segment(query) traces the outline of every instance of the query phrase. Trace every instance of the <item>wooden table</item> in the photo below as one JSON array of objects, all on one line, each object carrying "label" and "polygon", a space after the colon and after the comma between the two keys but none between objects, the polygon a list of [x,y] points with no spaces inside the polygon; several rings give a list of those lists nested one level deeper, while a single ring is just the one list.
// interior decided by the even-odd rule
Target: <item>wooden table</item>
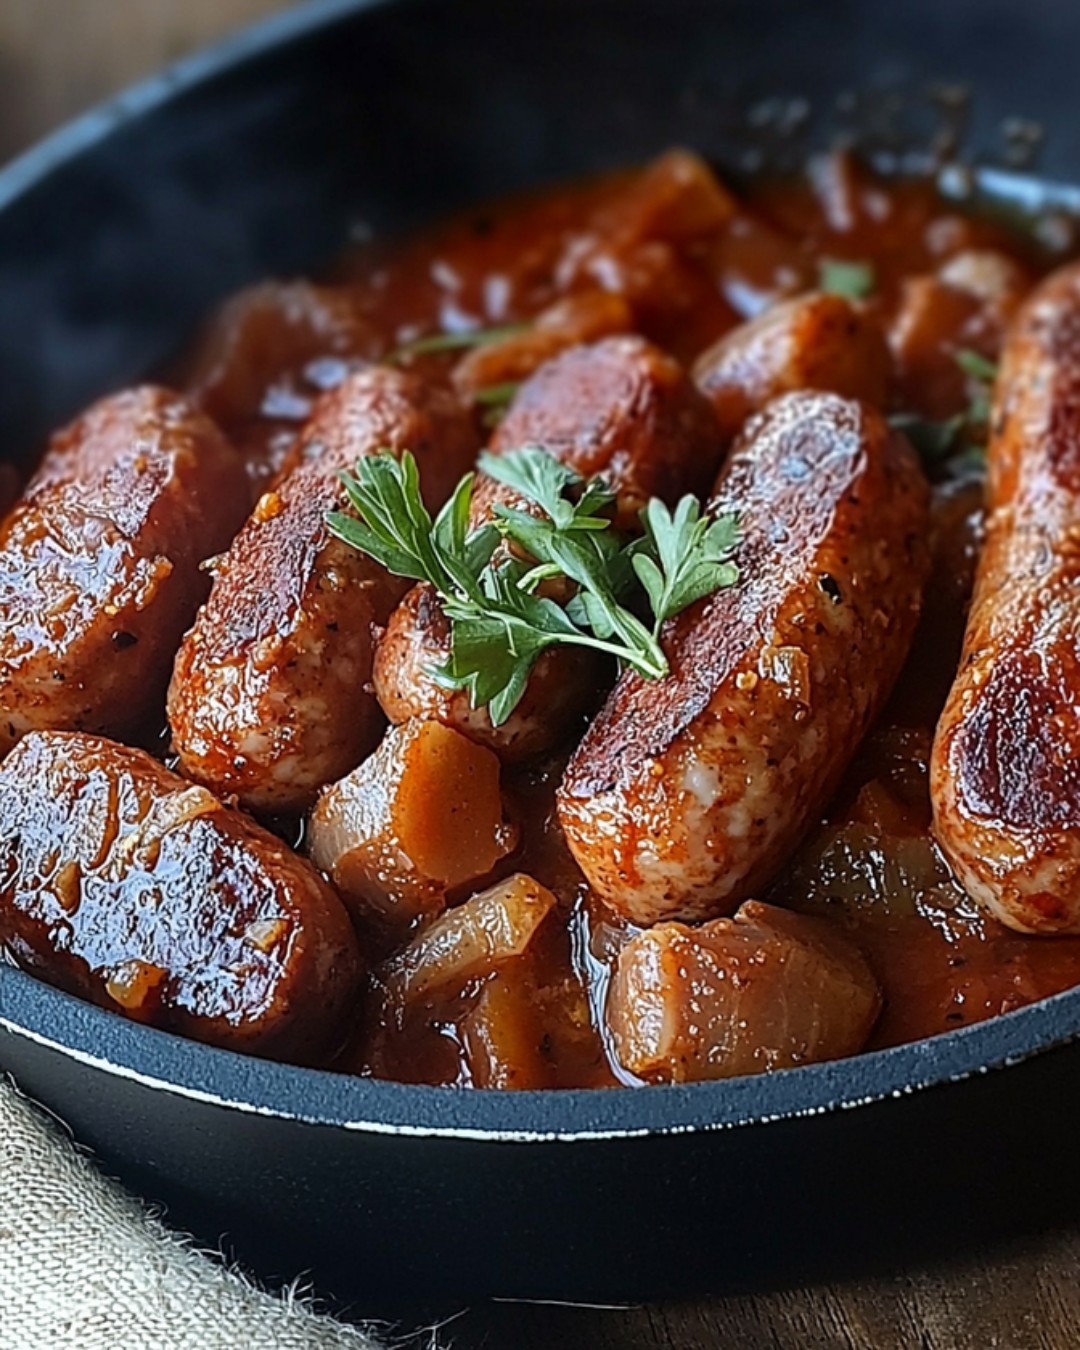
[{"label": "wooden table", "polygon": [[[1008,1248],[960,1253],[948,1263],[849,1282],[700,1302],[625,1309],[587,1309],[504,1303],[466,1309],[447,1323],[442,1339],[457,1346],[513,1350],[634,1350],[661,1346],[689,1350],[740,1350],[744,1347],[837,1347],[846,1350],[908,1350],[1059,1350],[1080,1345],[1080,1215],[1076,1227]],[[0,158],[6,157],[56,123],[135,78],[242,23],[286,6],[286,0],[0,0]]]}]

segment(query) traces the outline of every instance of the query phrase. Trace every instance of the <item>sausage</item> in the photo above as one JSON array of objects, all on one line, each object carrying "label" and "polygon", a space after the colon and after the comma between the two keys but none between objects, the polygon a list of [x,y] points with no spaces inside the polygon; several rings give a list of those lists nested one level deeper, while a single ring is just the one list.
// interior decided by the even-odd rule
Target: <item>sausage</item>
[{"label": "sausage", "polygon": [[876,980],[858,949],[825,921],[748,900],[733,918],[717,918],[696,929],[677,922],[662,923],[635,936],[620,952],[612,982],[606,1012],[615,1051],[622,1066],[650,1082],[702,1081],[759,1073],[855,1054],[864,1047],[882,1005]]},{"label": "sausage", "polygon": [[309,864],[292,854],[277,838],[167,769],[143,751],[80,733],[32,732],[0,764],[0,940],[18,964],[67,991],[126,1016],[218,1046],[277,1057],[315,1060],[337,1047],[360,991],[362,964],[355,937],[340,900]]},{"label": "sausage", "polygon": [[989,445],[986,531],[959,669],[936,733],[931,765],[934,830],[947,858],[970,895],[998,919],[1021,932],[1080,933],[1080,731],[1076,711],[1080,674],[1080,395],[1080,265],[1055,272],[1023,305],[1006,343],[996,387]]},{"label": "sausage", "polygon": [[[705,490],[721,454],[716,426],[708,406],[676,362],[639,337],[620,337],[572,349],[544,366],[522,386],[491,442],[492,453],[536,443],[586,478],[602,475],[617,492],[616,516],[623,525],[633,524],[642,505],[653,495],[672,503],[684,492]],[[563,739],[600,681],[592,654],[567,648],[546,651],[535,666],[522,701],[503,725],[493,728],[486,709],[471,709],[467,692],[443,690],[426,672],[447,662],[451,631],[433,589],[423,584],[413,589],[392,617],[375,656],[374,681],[381,707],[394,724],[416,716],[443,721],[513,761],[531,757]],[[512,490],[482,478],[473,502],[473,524],[489,519],[495,502],[524,505]]]},{"label": "sausage", "polygon": [[696,603],[668,622],[661,636],[671,673],[657,682],[626,670],[568,764],[557,794],[558,816],[570,848],[593,888],[614,907],[640,925],[664,919],[704,919],[730,912],[778,872],[833,790],[901,668],[916,624],[927,565],[928,490],[911,447],[874,410],[826,393],[786,394],[752,421],[716,486],[713,512],[739,514],[738,583]]},{"label": "sausage", "polygon": [[375,369],[355,374],[323,399],[303,435],[300,464],[272,491],[265,494],[217,567],[213,589],[178,654],[168,698],[169,722],[181,769],[188,776],[259,811],[304,810],[321,787],[344,776],[374,747],[383,721],[370,688],[374,626],[384,624],[408,584],[328,533],[325,514],[345,504],[339,473],[383,447],[412,450],[417,459],[430,504],[437,507],[474,460],[476,448],[470,420],[453,395],[398,370]]},{"label": "sausage", "polygon": [[884,409],[890,373],[890,356],[883,332],[875,320],[845,298],[832,294],[810,293],[777,305],[728,333],[699,357],[693,368],[694,379],[714,408],[725,444],[731,444],[749,417],[776,396],[797,390],[820,390],[862,400]]},{"label": "sausage", "polygon": [[496,454],[527,444],[539,444],[586,479],[601,475],[617,493],[616,515],[620,524],[631,528],[641,507],[653,496],[672,503],[683,494],[705,492],[721,458],[715,422],[706,404],[677,362],[639,336],[619,336],[573,349],[545,365],[522,386],[493,437],[490,448]]},{"label": "sausage", "polygon": [[54,437],[36,474],[0,527],[0,753],[30,729],[80,729],[126,738],[143,734],[159,716],[175,650],[210,585],[200,562],[227,545],[247,510],[247,489],[241,461],[213,423],[178,395],[162,388],[144,386],[104,399]]}]

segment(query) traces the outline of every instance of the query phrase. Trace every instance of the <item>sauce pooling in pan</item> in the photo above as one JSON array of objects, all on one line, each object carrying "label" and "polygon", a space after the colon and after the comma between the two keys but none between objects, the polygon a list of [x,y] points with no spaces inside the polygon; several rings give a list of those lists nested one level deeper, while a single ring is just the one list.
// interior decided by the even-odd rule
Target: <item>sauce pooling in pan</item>
[{"label": "sauce pooling in pan", "polygon": [[[502,1089],[637,1084],[767,1072],[945,1032],[1080,984],[1080,911],[1067,888],[1080,847],[1080,810],[1067,762],[1079,718],[1065,639],[1080,628],[1069,593],[1044,614],[1039,579],[1067,572],[1066,543],[1080,524],[1066,458],[1077,437],[1080,283],[1023,228],[966,211],[927,181],[882,181],[845,154],[820,158],[797,181],[730,188],[694,154],[674,150],[642,169],[473,211],[405,241],[376,241],[352,252],[327,280],[264,282],[223,305],[163,390],[116,395],[60,434],[0,530],[0,642],[10,654],[9,758],[0,765],[0,938],[13,960],[112,1010],[219,1045],[398,1080]],[[1052,709],[1037,710],[1010,625],[1029,623]],[[1002,517],[1053,472],[1055,519]],[[994,512],[981,565],[987,464]],[[163,769],[146,753],[164,716]],[[1012,772],[1045,802],[1017,801]]]}]

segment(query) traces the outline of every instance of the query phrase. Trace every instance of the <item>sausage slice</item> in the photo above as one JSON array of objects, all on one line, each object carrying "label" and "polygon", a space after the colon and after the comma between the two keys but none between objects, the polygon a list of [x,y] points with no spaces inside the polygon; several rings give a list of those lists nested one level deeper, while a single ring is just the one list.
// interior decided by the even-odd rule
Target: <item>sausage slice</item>
[{"label": "sausage slice", "polygon": [[659,682],[625,671],[572,758],[558,792],[558,814],[569,846],[593,888],[623,914],[644,925],[668,918],[702,919],[730,912],[776,873],[825,803],[901,669],[917,619],[927,564],[928,490],[911,447],[873,409],[826,394],[785,395],[753,420],[717,485],[713,510],[740,516],[739,582],[687,609],[668,624],[661,638],[672,672]]},{"label": "sausage slice", "polygon": [[833,294],[811,293],[778,304],[756,318],[730,331],[696,360],[693,371],[695,380],[714,408],[725,444],[731,444],[748,418],[774,397],[799,390],[819,390],[862,400],[880,409],[885,407],[890,373],[890,353],[878,322],[847,299]]},{"label": "sausage slice", "polygon": [[138,1020],[216,1045],[263,1055],[306,1060],[337,1048],[360,985],[362,960],[341,901],[311,866],[246,817],[168,770],[145,752],[84,734],[37,731],[26,736],[0,767],[0,939],[19,964],[63,989]]}]

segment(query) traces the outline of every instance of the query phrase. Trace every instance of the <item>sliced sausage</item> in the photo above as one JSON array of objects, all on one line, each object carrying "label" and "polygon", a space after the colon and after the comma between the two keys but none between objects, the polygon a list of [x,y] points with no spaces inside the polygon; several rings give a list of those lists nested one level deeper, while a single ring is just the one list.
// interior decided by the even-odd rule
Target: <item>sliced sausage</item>
[{"label": "sliced sausage", "polygon": [[558,795],[558,815],[571,850],[594,889],[625,915],[643,925],[667,918],[700,919],[727,913],[775,875],[822,807],[898,675],[915,627],[927,565],[928,490],[911,447],[873,409],[826,394],[785,395],[752,421],[718,483],[712,510],[739,515],[738,582],[690,607],[667,624],[661,638],[672,671],[658,682],[625,671],[567,767]]},{"label": "sliced sausage", "polygon": [[1080,318],[1080,265],[1053,274],[1024,304],[1006,345],[996,388],[988,462],[986,537],[979,564],[960,666],[937,731],[931,769],[934,828],[944,852],[970,894],[999,919],[1017,930],[1035,933],[1080,933],[1080,721],[1076,711],[1080,682]]},{"label": "sliced sausage", "polygon": [[632,939],[619,954],[606,1011],[616,1053],[623,1067],[650,1082],[677,1082],[710,1080],[764,1072],[856,1054],[864,1046],[881,1008],[881,995],[875,979],[858,949],[824,921],[748,900],[733,918],[718,918],[696,929],[676,922],[661,923]]},{"label": "sliced sausage", "polygon": [[[530,444],[539,445],[586,478],[602,475],[618,493],[617,516],[624,525],[632,525],[642,505],[653,495],[672,503],[685,492],[702,492],[713,475],[721,451],[715,422],[706,403],[677,363],[640,338],[627,336],[573,349],[547,364],[523,385],[491,442],[493,454]],[[536,665],[522,701],[503,725],[493,728],[486,709],[472,709],[465,691],[446,691],[426,673],[449,659],[450,629],[434,592],[423,584],[410,593],[392,617],[376,654],[374,680],[380,703],[392,723],[419,716],[444,721],[511,760],[529,758],[563,739],[589,700],[597,681],[596,664],[586,653],[565,648],[546,652]],[[524,505],[514,492],[488,480],[481,480],[474,501],[473,524],[489,518],[495,502]]]},{"label": "sliced sausage", "polygon": [[748,418],[776,396],[798,390],[819,390],[861,400],[884,409],[890,373],[890,356],[883,332],[875,319],[847,300],[834,294],[812,293],[776,305],[757,318],[732,330],[698,358],[692,370],[695,380],[714,408],[726,445],[733,441]]},{"label": "sliced sausage", "polygon": [[0,941],[19,964],[69,992],[127,1016],[219,1046],[278,1057],[310,1059],[336,1049],[361,985],[361,957],[344,908],[329,886],[275,837],[137,749],[78,733],[36,732],[25,737],[0,766]]},{"label": "sliced sausage", "polygon": [[7,750],[26,731],[37,728],[81,729],[122,737],[142,735],[159,719],[173,655],[210,584],[199,564],[226,546],[244,518],[248,497],[241,461],[214,424],[181,397],[163,388],[143,387],[102,400],[56,436],[21,499],[0,525],[0,750]]},{"label": "sliced sausage", "polygon": [[476,448],[470,421],[452,394],[421,382],[416,376],[386,368],[357,373],[323,399],[304,433],[301,462],[273,491],[265,494],[217,567],[212,591],[179,652],[169,693],[169,722],[183,773],[223,794],[233,794],[253,809],[285,811],[306,808],[319,788],[344,776],[374,747],[383,722],[370,687],[374,625],[384,624],[407,586],[376,563],[328,534],[326,512],[344,507],[339,473],[381,448],[408,449],[416,455],[430,505],[437,507],[474,460]]}]

